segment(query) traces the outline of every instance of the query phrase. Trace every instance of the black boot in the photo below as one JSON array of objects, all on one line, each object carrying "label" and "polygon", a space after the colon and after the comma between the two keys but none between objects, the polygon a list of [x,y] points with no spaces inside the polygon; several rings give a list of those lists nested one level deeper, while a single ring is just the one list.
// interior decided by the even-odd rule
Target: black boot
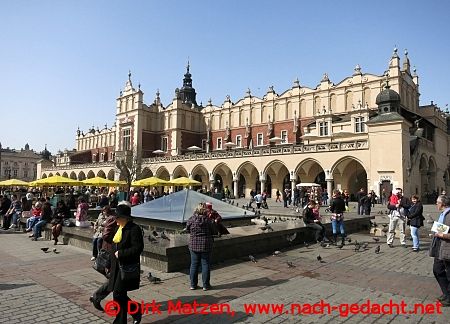
[{"label": "black boot", "polygon": [[336,245],[337,245],[337,234],[333,234],[333,244]]},{"label": "black boot", "polygon": [[345,234],[342,234],[342,238],[341,245],[344,246],[345,244]]}]

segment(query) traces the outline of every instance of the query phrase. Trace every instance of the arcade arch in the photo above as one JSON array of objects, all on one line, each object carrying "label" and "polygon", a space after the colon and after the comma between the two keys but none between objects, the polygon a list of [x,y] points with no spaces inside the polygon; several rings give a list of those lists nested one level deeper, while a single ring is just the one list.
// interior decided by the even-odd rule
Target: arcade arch
[{"label": "arcade arch", "polygon": [[331,172],[334,182],[333,188],[341,190],[348,190],[350,195],[356,194],[362,187],[366,193],[368,188],[367,183],[367,173],[364,167],[361,162],[357,159],[353,157],[347,156],[337,161],[332,168]]},{"label": "arcade arch", "polygon": [[115,172],[112,168],[108,173],[107,179],[110,180],[114,180],[115,174]]},{"label": "arcade arch", "polygon": [[220,192],[226,187],[228,187],[233,193],[234,195],[233,180],[233,175],[231,170],[225,163],[221,163],[214,167],[212,174],[214,181],[212,185],[214,187],[210,189],[217,189],[218,192]]},{"label": "arcade arch", "polygon": [[253,163],[247,161],[240,165],[236,173],[238,180],[237,190],[238,192],[238,197],[245,195],[245,197],[249,197],[251,191],[253,190],[259,192],[261,187],[258,170]]},{"label": "arcade arch", "polygon": [[264,190],[272,197],[276,197],[276,191],[278,190],[282,191],[289,183],[290,178],[289,175],[289,170],[283,162],[279,160],[274,160],[267,165],[264,171],[265,177]]},{"label": "arcade arch", "polygon": [[79,175],[78,173],[78,180],[81,181],[86,179],[86,176],[84,172],[83,171],[80,171]]}]

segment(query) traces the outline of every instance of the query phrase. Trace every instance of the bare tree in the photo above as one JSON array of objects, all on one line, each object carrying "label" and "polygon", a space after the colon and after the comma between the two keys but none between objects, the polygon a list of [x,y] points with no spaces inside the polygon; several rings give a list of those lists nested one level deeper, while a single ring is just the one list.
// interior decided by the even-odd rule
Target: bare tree
[{"label": "bare tree", "polygon": [[130,191],[131,183],[135,180],[139,178],[141,171],[140,159],[138,158],[136,149],[134,149],[133,152],[129,151],[123,156],[117,157],[115,163],[117,168],[120,172],[120,179],[125,180],[127,184],[127,195]]}]

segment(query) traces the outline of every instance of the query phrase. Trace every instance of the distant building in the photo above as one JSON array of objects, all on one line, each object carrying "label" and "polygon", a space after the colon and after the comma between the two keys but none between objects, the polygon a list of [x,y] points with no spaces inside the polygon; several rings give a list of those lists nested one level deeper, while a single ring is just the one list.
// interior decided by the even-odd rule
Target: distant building
[{"label": "distant building", "polygon": [[347,189],[353,194],[360,188],[380,193],[383,189],[389,191],[394,187],[402,187],[407,195],[415,193],[427,198],[433,191],[450,190],[449,157],[450,147],[448,114],[432,103],[424,106],[419,104],[419,77],[415,70],[411,71],[409,58],[406,52],[402,64],[395,48],[386,71],[378,75],[363,72],[357,64],[352,74],[335,84],[326,73],[315,87],[302,86],[297,78],[290,88],[278,93],[271,86],[262,98],[254,96],[249,88],[244,96],[233,102],[228,95],[222,104],[214,105],[210,99],[206,105],[198,104],[188,64],[181,89],[175,89],[174,98],[166,107],[162,104],[158,91],[153,102],[145,104],[142,89],[133,87],[130,72],[124,88],[117,99],[115,124],[100,130],[93,127],[86,133],[77,130],[76,151],[66,151],[56,155],[56,165],[43,166],[39,178],[58,174],[81,180],[97,176],[113,179],[120,177],[113,161],[135,155],[142,171],[140,178],[152,176],[169,179],[185,176],[200,181],[203,187],[222,189],[227,186],[234,195],[249,195],[251,190],[268,191],[273,197],[277,189],[291,188],[300,182],[316,182],[329,192],[334,188]]},{"label": "distant building", "polygon": [[30,181],[36,180],[37,174],[37,162],[45,157],[48,159],[50,155],[46,148],[42,153],[38,153],[30,149],[27,143],[24,148],[19,150],[7,148],[2,148],[0,143],[0,181],[11,179],[18,179],[29,182]]}]

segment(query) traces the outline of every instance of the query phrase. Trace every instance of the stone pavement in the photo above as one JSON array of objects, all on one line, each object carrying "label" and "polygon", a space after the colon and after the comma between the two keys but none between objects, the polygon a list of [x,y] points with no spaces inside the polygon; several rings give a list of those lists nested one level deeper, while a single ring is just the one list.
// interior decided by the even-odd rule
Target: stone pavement
[{"label": "stone pavement", "polygon": [[[392,249],[381,243],[381,254],[375,255],[374,248],[378,245],[369,234],[351,234],[352,241],[369,242],[368,250],[356,253],[349,242],[341,251],[335,247],[297,246],[283,251],[277,256],[269,255],[254,255],[259,262],[253,263],[246,260],[235,260],[213,266],[211,282],[214,288],[209,291],[189,290],[188,273],[162,273],[145,268],[140,290],[130,293],[132,299],[149,303],[154,300],[162,305],[162,315],[150,314],[143,317],[142,323],[347,323],[448,323],[450,308],[442,308],[442,314],[370,315],[359,314],[343,316],[348,308],[345,304],[370,302],[375,303],[404,302],[408,305],[407,310],[413,309],[413,304],[436,304],[435,298],[441,294],[432,272],[432,259],[428,257],[426,249],[429,243],[424,241],[422,251],[415,253],[398,245],[398,239],[393,243],[397,245]],[[104,281],[103,277],[91,269],[90,252],[72,246],[56,245],[58,254],[52,252],[53,246],[50,241],[31,242],[26,234],[0,232],[0,323],[112,323],[112,318],[95,310],[88,300],[93,291]],[[195,300],[202,303],[229,305],[234,314],[186,315],[182,313],[168,314],[169,301],[191,303]],[[244,303],[284,304],[284,309],[275,313],[250,315],[245,312]],[[298,314],[298,304],[315,304],[322,300],[333,307],[328,315],[326,307],[325,314]],[[155,285],[149,283],[145,278],[148,271],[162,279],[162,283]],[[41,252],[40,247],[49,247],[49,253]],[[319,253],[323,259],[323,263],[316,261]]]}]

